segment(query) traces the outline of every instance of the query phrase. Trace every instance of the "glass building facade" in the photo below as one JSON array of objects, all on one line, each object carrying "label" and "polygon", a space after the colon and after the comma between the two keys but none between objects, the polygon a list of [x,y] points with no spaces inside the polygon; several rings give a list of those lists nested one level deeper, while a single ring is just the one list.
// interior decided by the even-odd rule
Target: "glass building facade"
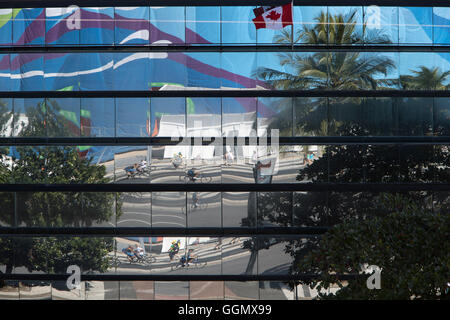
[{"label": "glass building facade", "polygon": [[[297,271],[298,260],[320,244],[320,238],[328,229],[349,218],[368,218],[393,211],[381,204],[386,197],[400,195],[429,212],[450,213],[450,7],[301,6],[294,4],[291,25],[279,30],[254,28],[254,6],[0,8],[0,299],[149,299],[182,300],[264,299],[297,300],[316,298],[318,291],[298,282],[304,278]],[[79,265],[83,279],[80,289],[67,290],[68,266]],[[125,254],[129,246],[145,251],[141,259]],[[186,267],[178,260],[192,251],[197,258]],[[172,254],[174,242],[179,244],[177,254]],[[197,175],[194,182],[190,176],[192,169]]]}]

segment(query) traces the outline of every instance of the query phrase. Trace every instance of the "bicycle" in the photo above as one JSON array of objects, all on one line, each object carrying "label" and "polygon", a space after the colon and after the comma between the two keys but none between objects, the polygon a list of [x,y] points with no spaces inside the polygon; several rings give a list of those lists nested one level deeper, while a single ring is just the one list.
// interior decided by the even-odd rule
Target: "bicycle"
[{"label": "bicycle", "polygon": [[146,254],[145,253],[142,257],[136,256],[137,255],[132,256],[131,255],[129,260],[128,257],[120,257],[116,256],[111,258],[109,263],[110,267],[116,268],[126,263],[132,264],[134,263],[141,264],[145,266],[147,266],[151,264],[156,262],[156,258],[153,256]]},{"label": "bicycle", "polygon": [[209,183],[212,181],[212,177],[208,176],[205,176],[202,174],[197,175],[195,178],[187,174],[183,174],[185,175],[180,175],[179,180],[180,181],[184,181],[184,183],[196,183],[194,182],[199,181],[202,183]]},{"label": "bicycle", "polygon": [[202,211],[207,209],[208,205],[208,204],[203,202],[203,201],[198,200],[197,202],[197,206],[193,203],[190,204],[190,210],[193,211],[198,211],[196,210]]},{"label": "bicycle", "polygon": [[[207,209],[208,208],[208,204],[206,203],[200,202],[200,199],[197,203],[197,208],[194,204],[194,203],[189,204],[188,209],[189,212],[193,212],[198,210],[199,211],[203,211]],[[186,208],[183,206],[181,209],[182,214],[186,214]]]},{"label": "bicycle", "polygon": [[[127,178],[130,179],[130,178],[145,177],[150,177],[150,171],[148,167],[147,167],[140,170],[136,169],[135,171],[130,171],[130,174],[127,174]],[[126,169],[125,171],[127,171]]]},{"label": "bicycle", "polygon": [[181,268],[185,268],[187,269],[191,268],[198,269],[204,268],[207,264],[207,262],[206,261],[202,262],[200,262],[198,257],[194,257],[192,261],[188,263],[186,262],[184,263],[184,267],[180,259],[176,265],[174,267],[172,264],[171,269],[173,271]]}]

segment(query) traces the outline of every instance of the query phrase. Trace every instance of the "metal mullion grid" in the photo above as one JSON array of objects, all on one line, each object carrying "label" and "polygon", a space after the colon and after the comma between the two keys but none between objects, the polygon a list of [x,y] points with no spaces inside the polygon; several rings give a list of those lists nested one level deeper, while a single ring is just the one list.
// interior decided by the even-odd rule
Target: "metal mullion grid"
[{"label": "metal mullion grid", "polygon": [[[279,0],[188,0],[151,0],[151,6],[278,6],[285,3]],[[71,5],[75,5],[87,7],[97,7],[108,6],[112,7],[135,6],[149,6],[149,0],[114,0],[109,1],[101,0],[46,0],[44,3],[45,7],[67,7]],[[370,4],[381,6],[420,6],[426,7],[437,6],[448,6],[448,0],[372,0]],[[345,0],[293,0],[294,6],[351,6],[366,5],[365,1]],[[0,8],[40,8],[43,6],[42,1],[36,0],[0,0]]]},{"label": "metal mullion grid", "polygon": [[233,183],[227,184],[219,184],[215,183],[205,184],[133,184],[39,184],[0,184],[0,192],[106,192],[110,193],[119,192],[222,192],[303,192],[307,191],[316,192],[326,191],[349,192],[356,192],[360,191],[373,192],[398,192],[421,191],[446,191],[450,190],[450,183],[404,183],[400,182],[396,183],[345,183],[326,182],[322,183],[293,183],[289,184],[283,183],[263,184],[247,183],[237,184]]},{"label": "metal mullion grid", "polygon": [[[81,274],[81,281],[215,281],[287,281],[297,281],[301,280],[305,281],[317,278],[318,276],[314,274],[282,275],[178,275],[126,274],[121,275],[115,274]],[[68,276],[67,274],[1,274],[0,279],[24,281],[29,280],[40,281],[66,281]],[[352,280],[361,277],[367,278],[367,275],[351,274],[343,274],[338,276],[340,280]]]},{"label": "metal mullion grid", "polygon": [[[378,137],[370,136],[325,136],[321,137],[313,136],[300,136],[296,137],[279,137],[278,142],[280,146],[301,145],[323,145],[327,146],[338,145],[407,145],[443,145],[450,144],[450,136],[382,136]],[[159,138],[100,138],[96,137],[80,138],[76,137],[72,138],[40,137],[0,137],[0,145],[7,146],[80,146],[84,145],[91,146],[165,146],[176,145],[180,146],[187,145],[176,141],[172,141],[169,137]],[[226,137],[211,137],[200,142],[204,146],[213,145],[218,139],[222,146],[228,145]],[[249,136],[243,139],[245,146],[254,145],[259,145],[262,140],[258,139],[252,140]],[[193,139],[186,139],[184,140],[192,143],[188,145],[195,145]],[[269,146],[272,142],[271,137],[267,137],[267,143]],[[234,138],[233,142],[235,146],[240,138]]]},{"label": "metal mullion grid", "polygon": [[296,45],[293,47],[289,44],[279,44],[275,45],[261,44],[225,45],[221,44],[211,45],[202,45],[176,44],[174,45],[81,45],[39,46],[4,46],[0,47],[0,54],[17,54],[34,53],[38,54],[55,53],[112,53],[116,52],[127,53],[150,52],[232,52],[236,53],[243,52],[304,52],[308,53],[325,52],[423,52],[441,52],[446,53],[450,52],[449,46],[422,45],[401,45],[397,44],[393,45],[349,44],[337,45],[339,44],[315,45]]},{"label": "metal mullion grid", "polygon": [[95,91],[8,91],[0,92],[0,98],[104,98],[149,98],[153,97],[180,98],[210,97],[219,98],[230,97],[228,98],[245,97],[254,98],[259,97],[263,98],[270,97],[276,98],[287,97],[320,97],[324,98],[329,97],[383,97],[387,98],[404,97],[426,97],[430,98],[439,97],[450,97],[450,90],[349,90],[330,90],[328,89],[322,90],[230,90],[210,89],[212,90],[194,90],[172,91],[151,91],[131,90],[117,91],[113,90]]}]

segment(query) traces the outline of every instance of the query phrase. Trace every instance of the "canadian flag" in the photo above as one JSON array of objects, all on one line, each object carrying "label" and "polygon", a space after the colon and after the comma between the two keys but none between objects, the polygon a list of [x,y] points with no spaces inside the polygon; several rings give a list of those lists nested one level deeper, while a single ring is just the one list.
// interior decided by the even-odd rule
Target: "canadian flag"
[{"label": "canadian flag", "polygon": [[285,5],[271,8],[267,10],[266,11],[264,7],[258,8],[260,10],[255,10],[254,13],[261,13],[255,17],[252,21],[253,21],[257,29],[265,28],[269,29],[273,29],[277,30],[289,25],[293,25],[292,10],[292,3],[290,3]]}]

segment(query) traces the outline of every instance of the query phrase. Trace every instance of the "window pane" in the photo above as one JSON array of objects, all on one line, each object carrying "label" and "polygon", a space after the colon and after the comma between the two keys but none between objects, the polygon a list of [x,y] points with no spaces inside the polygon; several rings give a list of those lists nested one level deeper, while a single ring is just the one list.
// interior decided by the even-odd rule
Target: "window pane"
[{"label": "window pane", "polygon": [[221,261],[223,250],[221,238],[209,237],[189,237],[187,240],[187,251],[181,254],[176,266],[175,269],[185,269],[185,272],[189,275],[220,275],[222,268],[222,259]]},{"label": "window pane", "polygon": [[398,181],[399,167],[399,147],[395,145],[369,145],[367,148],[365,161],[364,165],[367,171],[365,178],[366,183],[377,183],[384,182],[389,183]]},{"label": "window pane", "polygon": [[149,7],[115,7],[114,17],[115,27],[115,45],[149,44],[150,33],[149,14]]},{"label": "window pane", "polygon": [[221,89],[221,80],[220,78],[222,74],[221,65],[221,54],[216,52],[193,52],[191,53],[185,53],[177,55],[171,54],[170,58],[179,63],[186,65],[187,79],[187,86],[191,90],[201,90],[206,88],[211,89]]},{"label": "window pane", "polygon": [[399,123],[399,135],[404,136],[423,136],[431,134],[433,129],[432,127],[433,123],[433,98],[401,98],[397,100],[398,105]]},{"label": "window pane", "polygon": [[172,43],[177,44],[185,42],[185,7],[150,7],[150,41],[152,44],[161,43]]},{"label": "window pane", "polygon": [[433,34],[433,43],[440,45],[450,45],[450,35],[449,31],[450,25],[450,8],[439,7],[435,7],[433,10],[433,23],[434,27]]},{"label": "window pane", "polygon": [[114,90],[114,53],[83,53],[80,54],[78,67],[80,71],[78,74],[79,76],[80,90],[86,91],[91,90]]},{"label": "window pane", "polygon": [[400,44],[432,44],[432,26],[433,20],[432,16],[433,12],[433,7],[399,7],[399,40]]},{"label": "window pane", "polygon": [[151,135],[150,126],[151,122],[150,115],[150,99],[146,98],[115,98],[116,114],[116,137],[147,137]]},{"label": "window pane", "polygon": [[176,237],[159,237],[155,239],[157,242],[156,244],[152,244],[152,252],[155,259],[150,265],[152,274],[163,274],[172,276],[173,275],[185,275],[187,268],[181,267],[180,261],[181,257],[185,255],[187,251],[187,238],[180,236]]},{"label": "window pane", "polygon": [[189,291],[189,300],[224,300],[224,282],[220,281],[190,281]]},{"label": "window pane", "polygon": [[151,59],[159,57],[162,54],[156,53],[145,53],[143,52],[139,53],[114,53],[114,66],[113,70],[114,74],[114,90],[148,90],[150,86],[149,80],[150,78],[150,69]]},{"label": "window pane", "polygon": [[7,46],[12,44],[12,36],[13,14],[13,9],[0,9],[0,46]]},{"label": "window pane", "polygon": [[114,7],[91,8],[83,7],[81,10],[80,44],[85,45],[112,45],[114,42]]},{"label": "window pane", "polygon": [[15,215],[14,208],[15,198],[15,194],[11,192],[0,192],[0,206],[2,209],[0,213],[0,227],[6,227],[15,226]]},{"label": "window pane", "polygon": [[295,295],[294,290],[289,287],[289,285],[283,282],[273,281],[260,281],[259,291],[260,295],[259,300],[295,300]]},{"label": "window pane", "polygon": [[400,176],[399,178],[401,182],[432,183],[435,179],[435,175],[438,169],[436,162],[436,157],[434,145],[403,145],[400,149],[400,163],[399,170]]},{"label": "window pane", "polygon": [[256,227],[256,192],[225,192],[222,193],[223,213],[223,227]]},{"label": "window pane", "polygon": [[394,103],[394,98],[365,98],[362,111],[362,119],[361,123],[364,131],[362,134],[372,136],[393,136],[397,134],[398,130],[398,113]]},{"label": "window pane", "polygon": [[434,98],[434,112],[433,110],[434,117],[434,129],[435,135],[442,136],[450,136],[450,98]]},{"label": "window pane", "polygon": [[0,54],[0,91],[2,92],[11,90],[13,83],[13,78],[12,80],[10,61],[10,55],[8,54]]},{"label": "window pane", "polygon": [[119,147],[115,147],[114,161],[115,173],[115,181],[119,183],[150,183],[151,169],[150,165],[148,162],[152,154],[152,150],[150,146],[121,146]]},{"label": "window pane", "polygon": [[321,226],[325,225],[326,221],[326,217],[328,214],[328,196],[327,192],[294,192],[293,197],[293,222],[295,227]]},{"label": "window pane", "polygon": [[45,90],[50,91],[56,90],[61,91],[80,91],[80,80],[79,78],[80,70],[85,70],[82,60],[83,56],[77,53],[62,53],[53,55],[49,54],[43,55],[45,64],[45,76],[44,80],[45,84]]},{"label": "window pane", "polygon": [[47,132],[45,122],[47,116],[46,114],[47,109],[45,106],[45,99],[37,98],[25,98],[23,99],[14,99],[14,127],[13,136],[22,137],[43,137],[47,136]]},{"label": "window pane", "polygon": [[154,281],[155,289],[155,300],[188,300],[189,296],[189,281]]},{"label": "window pane", "polygon": [[328,7],[328,42],[331,44],[358,44],[363,42],[363,12],[362,7]]},{"label": "window pane", "polygon": [[255,26],[252,20],[255,17],[253,11],[253,7],[241,7],[225,6],[221,8],[222,36],[222,44],[256,44],[256,31]]},{"label": "window pane", "polygon": [[221,102],[220,98],[186,98],[187,126],[187,137],[221,137]]},{"label": "window pane", "polygon": [[117,227],[136,227],[147,228],[151,227],[151,193],[133,193],[122,193],[118,194],[117,213]]},{"label": "window pane", "polygon": [[361,183],[365,181],[366,171],[364,164],[366,156],[368,153],[368,147],[364,145],[348,145],[344,146],[332,146],[328,147],[329,155],[329,182],[350,183]]},{"label": "window pane", "polygon": [[220,44],[220,7],[186,7],[186,43],[193,44]]},{"label": "window pane", "polygon": [[13,22],[13,45],[44,45],[45,31],[45,9],[41,8],[22,8],[17,10],[14,17]]},{"label": "window pane", "polygon": [[13,99],[0,99],[0,137],[7,137],[12,136],[13,130]]},{"label": "window pane", "polygon": [[400,73],[400,84],[402,89],[417,90],[448,90],[450,82],[449,76],[445,74],[450,68],[450,54],[446,53],[422,53],[402,52],[400,55],[400,65],[399,69]]},{"label": "window pane", "polygon": [[301,146],[295,146],[300,153],[300,157],[303,157],[303,161],[301,163],[301,167],[298,175],[296,178],[300,183],[321,182],[328,182],[328,172],[329,158],[328,151],[329,147],[321,145],[305,145]]},{"label": "window pane", "polygon": [[257,201],[258,205],[258,227],[289,227],[293,225],[292,212],[293,203],[292,202],[292,192],[259,192]]},{"label": "window pane", "polygon": [[150,54],[150,86],[153,91],[166,90],[183,90],[187,85],[187,72],[186,67],[188,58],[184,53],[176,52],[172,52],[168,53],[164,52],[156,52]]},{"label": "window pane", "polygon": [[[247,274],[257,274],[257,252],[256,248],[257,244],[257,237],[224,237],[222,240],[222,272],[224,275]],[[233,248],[233,254],[227,255],[225,247],[229,249]]]},{"label": "window pane", "polygon": [[202,227],[213,227],[220,228],[222,224],[221,209],[221,193],[217,192],[187,192],[187,226],[191,228]]},{"label": "window pane", "polygon": [[120,300],[154,300],[154,281],[120,281]]},{"label": "window pane", "polygon": [[371,6],[367,7],[364,7],[364,26],[365,24],[364,42],[370,44],[391,44],[395,45],[398,44],[399,31],[398,18],[399,20],[398,7],[386,7]]},{"label": "window pane", "polygon": [[150,238],[148,237],[122,236],[124,237],[116,237],[115,240],[116,245],[115,250],[115,256],[112,264],[116,267],[116,273],[121,275],[130,274],[149,274],[151,267],[156,260],[152,252],[151,243],[149,242]]},{"label": "window pane", "polygon": [[254,71],[257,69],[256,52],[225,52],[221,54],[222,71],[221,74],[222,78],[221,80],[223,88],[256,88],[257,85],[266,87],[266,84],[262,81],[255,80]]},{"label": "window pane", "polygon": [[51,300],[86,300],[86,287],[85,282],[80,282],[80,287],[73,289],[68,289],[66,281],[51,281]]},{"label": "window pane", "polygon": [[259,282],[255,281],[237,282],[239,281],[225,281],[225,300],[259,300]]},{"label": "window pane", "polygon": [[150,174],[152,183],[183,183],[187,182],[188,178],[186,174],[186,157],[188,157],[188,147],[183,145],[173,145],[169,146],[157,146],[151,147],[151,169]]},{"label": "window pane", "polygon": [[76,28],[70,30],[67,26],[72,23],[76,23],[81,22],[76,20],[81,13],[81,9],[72,6],[65,8],[46,8],[46,15],[45,19],[46,25],[46,33],[45,40],[46,44],[57,45],[78,45],[80,38],[80,30]]},{"label": "window pane", "polygon": [[113,98],[81,98],[81,109],[80,114],[82,127],[81,128],[81,132],[82,136],[93,137],[115,137],[115,104]]},{"label": "window pane", "polygon": [[328,98],[294,98],[293,100],[294,116],[293,114],[294,120],[294,136],[325,136],[328,134],[327,129]]},{"label": "window pane", "polygon": [[184,228],[186,227],[186,193],[182,192],[152,192],[152,227],[161,227]]},{"label": "window pane", "polygon": [[292,136],[292,121],[293,117],[292,102],[292,98],[258,98],[258,129],[257,127],[258,136],[273,136],[272,130],[278,130],[280,137],[288,137]]},{"label": "window pane", "polygon": [[260,236],[258,239],[259,243],[258,260],[258,275],[286,275],[291,274],[290,268],[293,268],[294,258],[291,254],[294,253],[296,243],[301,243],[308,240],[304,239],[292,237],[280,237]]},{"label": "window pane", "polygon": [[11,90],[18,91],[39,91],[44,90],[44,54],[25,53],[20,54],[10,54],[11,72]]},{"label": "window pane", "polygon": [[20,281],[25,284],[23,285],[25,286],[19,287],[19,296],[20,300],[51,300],[52,296],[52,289],[51,282],[43,281],[35,282],[37,281]]},{"label": "window pane", "polygon": [[51,149],[51,147],[41,147],[37,146],[33,147],[26,146],[24,147],[15,147],[11,148],[11,155],[15,165],[13,165],[12,172],[12,179],[9,181],[16,183],[46,183],[48,179],[48,173],[45,169],[50,167],[46,165],[46,158],[47,154]]},{"label": "window pane", "polygon": [[152,137],[174,137],[181,138],[186,136],[185,130],[186,126],[186,100],[183,98],[151,98],[151,119]]},{"label": "window pane", "polygon": [[119,282],[115,281],[86,281],[86,300],[119,300]]},{"label": "window pane", "polygon": [[320,45],[324,45],[328,43],[327,34],[328,27],[327,26],[327,8],[315,6],[311,7],[305,6],[295,6],[293,11],[294,27],[294,43],[301,44]]},{"label": "window pane", "polygon": [[0,300],[19,300],[20,296],[19,295],[19,281],[13,280],[4,280],[4,284],[2,288],[0,288]]},{"label": "window pane", "polygon": [[45,101],[47,116],[47,135],[50,137],[79,137],[81,132],[80,117],[81,106],[80,105],[81,101],[77,98],[47,98]]}]

